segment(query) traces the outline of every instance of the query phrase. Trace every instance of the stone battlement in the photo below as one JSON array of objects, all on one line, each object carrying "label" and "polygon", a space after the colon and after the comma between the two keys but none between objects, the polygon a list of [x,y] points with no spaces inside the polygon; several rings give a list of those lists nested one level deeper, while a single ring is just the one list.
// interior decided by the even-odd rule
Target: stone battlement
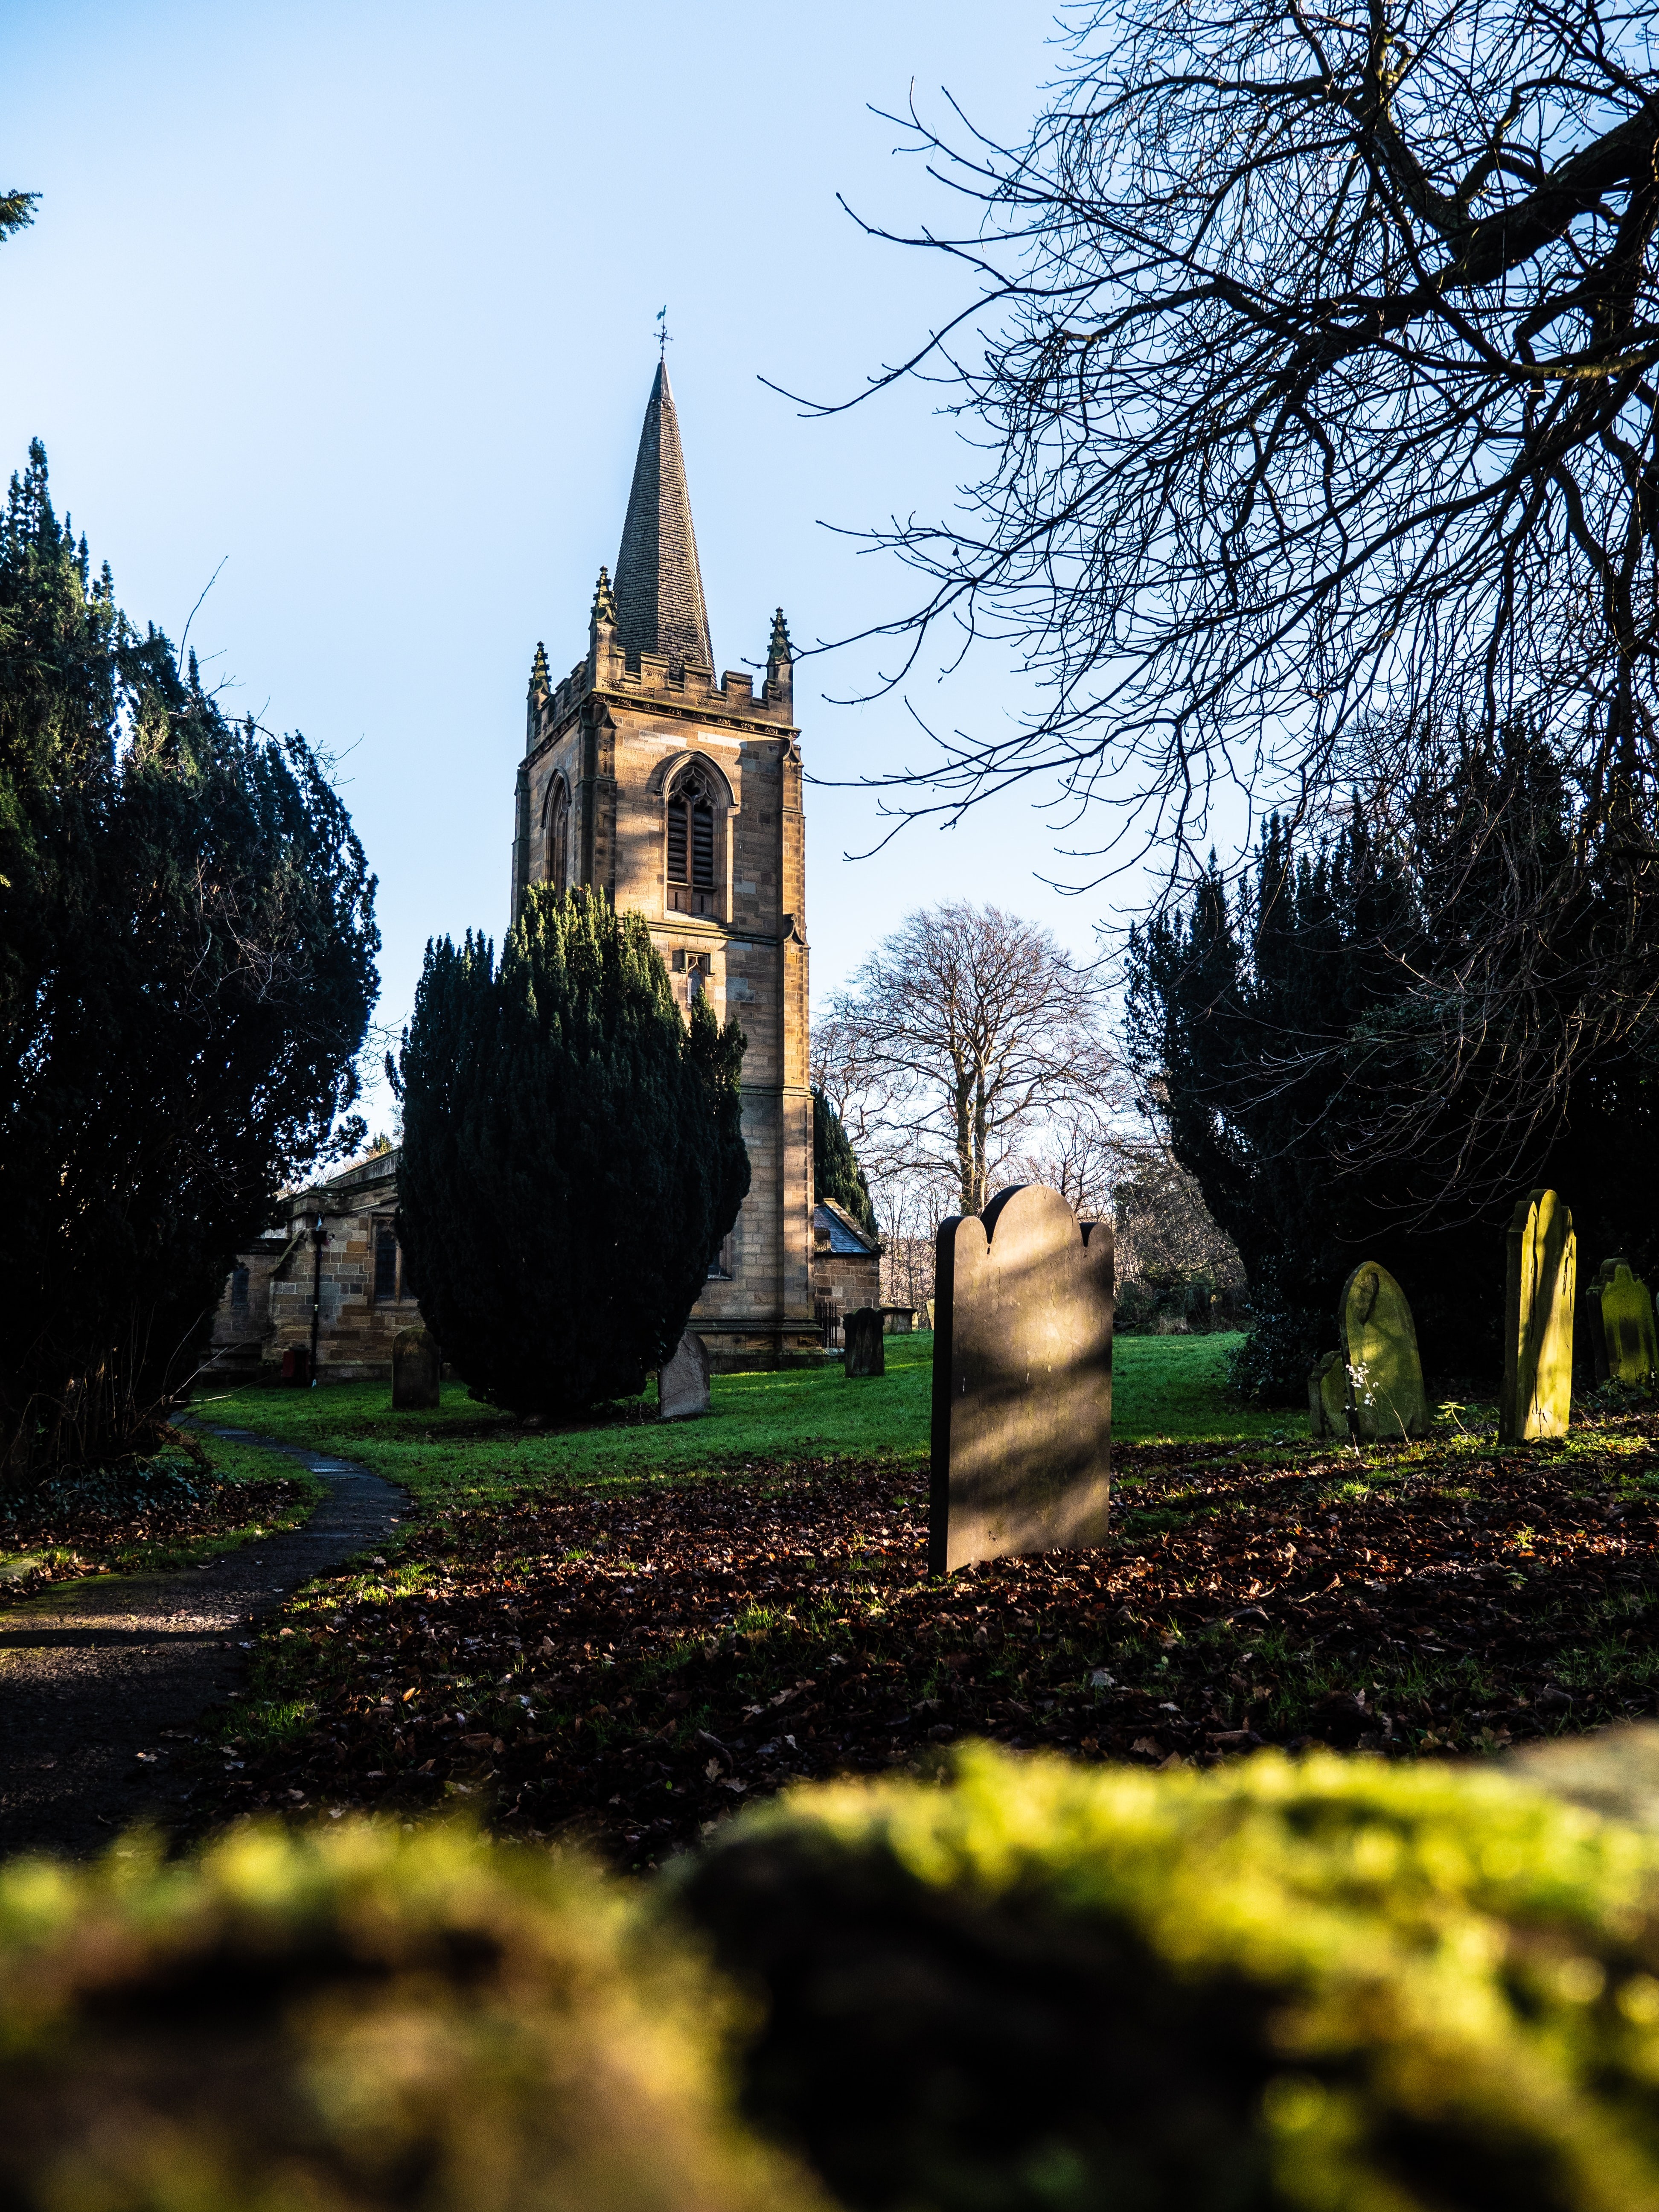
[{"label": "stone battlement", "polygon": [[643,652],[626,655],[617,643],[611,624],[597,624],[592,652],[549,691],[532,696],[526,750],[532,751],[563,726],[590,696],[608,694],[641,706],[696,707],[712,714],[764,720],[783,729],[793,728],[793,685],[787,672],[762,681],[757,693],[752,672],[726,670],[717,684],[711,672],[691,664],[675,668],[665,655]]}]

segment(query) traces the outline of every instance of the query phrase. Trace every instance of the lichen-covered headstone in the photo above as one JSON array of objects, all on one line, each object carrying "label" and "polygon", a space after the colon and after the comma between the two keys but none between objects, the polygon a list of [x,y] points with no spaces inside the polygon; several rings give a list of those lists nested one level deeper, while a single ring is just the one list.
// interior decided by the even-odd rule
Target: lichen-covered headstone
[{"label": "lichen-covered headstone", "polygon": [[659,1419],[669,1420],[695,1417],[708,1413],[710,1404],[710,1364],[707,1347],[702,1336],[690,1330],[685,1331],[669,1362],[658,1373]]},{"label": "lichen-covered headstone", "polygon": [[980,1217],[957,1217],[942,1224],[937,1243],[929,1547],[929,1571],[939,1575],[977,1560],[1099,1544],[1107,1537],[1109,1514],[1113,1234],[1109,1221],[1079,1224],[1062,1194],[1041,1186],[1023,1186],[1000,1194]]},{"label": "lichen-covered headstone", "polygon": [[1345,1284],[1339,1305],[1339,1327],[1354,1434],[1362,1441],[1400,1440],[1427,1433],[1428,1416],[1419,1349],[1410,1306],[1396,1279],[1378,1263],[1367,1261],[1354,1269]]},{"label": "lichen-covered headstone", "polygon": [[1322,1354],[1310,1371],[1309,1384],[1310,1434],[1316,1438],[1329,1437],[1348,1439],[1346,1367],[1340,1350]]},{"label": "lichen-covered headstone", "polygon": [[1656,1351],[1653,1302],[1646,1284],[1634,1276],[1627,1262],[1620,1258],[1604,1265],[1599,1301],[1609,1378],[1643,1387],[1651,1380],[1659,1359]]},{"label": "lichen-covered headstone", "polygon": [[1553,1190],[1535,1190],[1516,1206],[1509,1231],[1504,1322],[1504,1375],[1499,1408],[1499,1441],[1506,1443],[1565,1435],[1571,1413],[1573,1323],[1576,1288],[1576,1243],[1570,1210]]},{"label": "lichen-covered headstone", "polygon": [[423,1327],[416,1326],[398,1330],[392,1342],[392,1400],[393,1410],[433,1410],[440,1406],[441,1360],[437,1340]]},{"label": "lichen-covered headstone", "polygon": [[855,1380],[884,1376],[884,1316],[880,1308],[864,1306],[850,1312],[844,1317],[844,1376]]}]

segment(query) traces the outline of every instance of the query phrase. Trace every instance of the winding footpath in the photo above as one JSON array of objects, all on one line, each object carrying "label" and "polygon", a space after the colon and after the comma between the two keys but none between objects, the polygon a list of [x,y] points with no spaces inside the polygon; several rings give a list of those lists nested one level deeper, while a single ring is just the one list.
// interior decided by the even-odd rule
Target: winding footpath
[{"label": "winding footpath", "polygon": [[59,1585],[0,1612],[0,1857],[34,1849],[84,1856],[103,1849],[120,1829],[143,1818],[165,1819],[181,1800],[178,1783],[170,1784],[167,1731],[191,1732],[201,1712],[237,1686],[246,1671],[257,1623],[296,1588],[386,1540],[408,1508],[404,1493],[363,1467],[235,1429],[211,1427],[208,1432],[285,1454],[301,1462],[325,1486],[325,1494],[303,1528],[259,1540],[200,1566],[164,1573],[97,1576]]}]

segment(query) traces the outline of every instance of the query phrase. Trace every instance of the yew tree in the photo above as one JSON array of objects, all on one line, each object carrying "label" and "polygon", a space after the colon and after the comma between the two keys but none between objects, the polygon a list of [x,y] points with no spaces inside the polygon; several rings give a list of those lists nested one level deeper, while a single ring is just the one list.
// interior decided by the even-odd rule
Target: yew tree
[{"label": "yew tree", "polygon": [[500,954],[481,936],[430,941],[410,1022],[392,1075],[404,1105],[398,1232],[424,1320],[476,1396],[525,1415],[558,1417],[639,1390],[676,1346],[750,1184],[738,1085],[744,1038],[734,1018],[721,1028],[702,995],[682,1014],[644,920],[584,887],[562,895],[536,885]]},{"label": "yew tree", "polygon": [[344,808],[306,742],[231,721],[158,631],[137,632],[117,608],[108,568],[94,575],[86,544],[53,510],[45,453],[37,442],[0,515],[0,1467],[15,1480],[142,1448],[193,1368],[234,1251],[265,1225],[280,1188],[357,1139],[356,1059],[377,990],[374,882]]}]

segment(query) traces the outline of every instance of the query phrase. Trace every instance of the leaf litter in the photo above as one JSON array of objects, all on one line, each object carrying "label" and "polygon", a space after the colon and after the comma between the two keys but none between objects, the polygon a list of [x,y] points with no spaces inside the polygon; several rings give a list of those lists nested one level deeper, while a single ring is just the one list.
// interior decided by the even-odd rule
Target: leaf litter
[{"label": "leaf litter", "polygon": [[843,1461],[752,1463],[717,1478],[532,1493],[510,1504],[445,1510],[415,1528],[392,1566],[356,1584],[316,1584],[261,1645],[251,1697],[221,1719],[222,1747],[203,1751],[183,1827],[191,1833],[249,1812],[366,1808],[406,1820],[459,1804],[505,1832],[585,1839],[621,1867],[651,1866],[750,1800],[799,1779],[933,1765],[963,1735],[1145,1765],[1214,1764],[1261,1747],[1328,1743],[1386,1756],[1474,1753],[1653,1710],[1659,1685],[1659,1447],[1634,1427],[1599,1451],[1421,1449],[1361,1463],[1332,1452],[1194,1455],[1192,1445],[1120,1448],[1115,1534],[1099,1549],[988,1563],[937,1583],[926,1576],[926,1499],[913,1475]]}]

